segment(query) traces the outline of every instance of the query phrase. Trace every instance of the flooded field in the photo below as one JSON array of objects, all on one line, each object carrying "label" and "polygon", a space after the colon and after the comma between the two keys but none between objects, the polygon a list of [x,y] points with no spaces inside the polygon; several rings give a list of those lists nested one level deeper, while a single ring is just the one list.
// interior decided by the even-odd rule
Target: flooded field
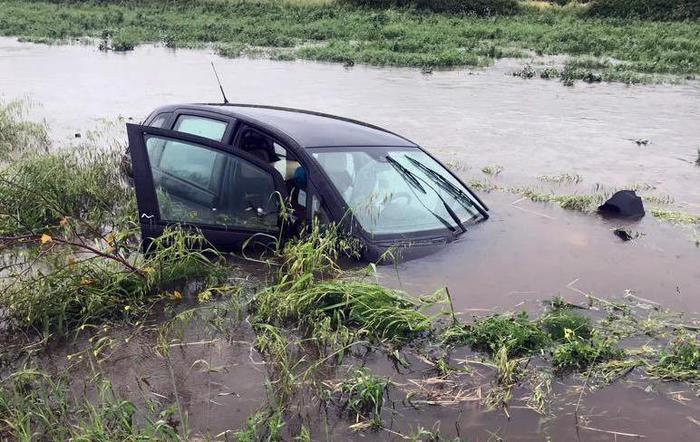
[{"label": "flooded field", "polygon": [[[700,313],[700,236],[698,224],[682,225],[662,221],[649,214],[651,206],[700,216],[700,168],[693,165],[700,147],[700,86],[695,82],[671,86],[628,86],[609,84],[563,86],[558,81],[525,80],[509,75],[523,63],[504,59],[488,70],[457,70],[425,74],[413,69],[389,69],[247,59],[224,59],[203,50],[176,50],[146,46],[127,54],[104,53],[91,46],[38,46],[0,37],[0,96],[6,99],[29,97],[40,104],[32,110],[34,117],[46,119],[58,144],[119,116],[139,121],[160,104],[221,101],[209,62],[215,62],[230,101],[287,106],[326,112],[367,121],[400,133],[436,153],[463,178],[499,189],[479,192],[493,215],[439,253],[397,265],[380,267],[378,282],[418,296],[448,286],[456,309],[462,317],[517,310],[540,311],[542,302],[557,295],[574,304],[586,304],[586,293],[617,301],[630,294],[696,318]],[[349,419],[301,406],[298,413],[311,416],[314,434],[340,439],[398,439],[421,426],[430,429],[439,424],[440,435],[475,440],[621,440],[642,435],[651,440],[694,439],[700,424],[700,401],[697,392],[675,384],[658,385],[637,375],[581,396],[581,380],[557,377],[553,383],[555,418],[515,405],[508,412],[486,410],[479,401],[479,383],[464,381],[464,400],[449,406],[425,405],[415,408],[398,397],[385,413],[389,431],[355,433],[348,430]],[[117,390],[131,397],[179,396],[190,415],[189,425],[195,434],[226,435],[241,426],[265,397],[265,364],[252,346],[254,333],[244,322],[222,337],[209,335],[198,324],[188,330],[188,341],[199,344],[173,348],[167,359],[157,359],[150,345],[156,332],[145,327],[139,338],[117,347],[103,368]],[[648,197],[646,218],[627,226],[641,235],[633,241],[623,242],[611,232],[621,223],[590,214],[561,209],[557,204],[532,202],[511,189],[526,187],[548,194],[584,194],[632,185]],[[375,372],[403,385],[433,369],[419,361],[398,373],[386,355],[370,354],[362,361]],[[66,356],[82,349],[70,347],[54,349],[45,359],[45,369],[63,370]],[[575,183],[554,183],[537,177],[578,173]],[[502,166],[501,173],[484,173],[482,167]],[[77,391],[89,388],[89,380],[74,383]],[[471,354],[452,354],[453,364]],[[245,267],[246,271],[266,272],[265,268]]]}]

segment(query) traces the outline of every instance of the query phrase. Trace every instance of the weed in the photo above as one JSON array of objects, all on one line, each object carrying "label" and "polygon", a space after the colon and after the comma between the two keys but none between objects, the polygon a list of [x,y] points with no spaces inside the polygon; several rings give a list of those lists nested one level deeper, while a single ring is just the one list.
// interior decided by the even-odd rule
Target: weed
[{"label": "weed", "polygon": [[682,20],[686,19],[691,20],[700,18],[700,7],[694,0],[670,0],[661,2],[653,0],[592,0],[588,14],[592,16],[605,17],[632,18],[642,18],[658,20]]},{"label": "weed", "polygon": [[366,420],[376,427],[381,427],[382,423],[381,414],[384,403],[384,398],[390,384],[388,380],[378,377],[373,374],[366,368],[359,368],[351,371],[348,377],[340,385],[338,390],[342,396],[341,400],[349,409],[354,415],[357,421]]},{"label": "weed", "polygon": [[17,101],[4,102],[0,101],[0,163],[7,161],[20,154],[27,152],[39,152],[46,153],[49,145],[47,129],[45,125],[41,123],[32,122],[27,120],[27,115],[32,103],[26,100],[15,100]]},{"label": "weed", "polygon": [[667,210],[659,208],[652,208],[651,211],[652,215],[660,220],[670,222],[682,224],[700,224],[700,216],[683,212]]},{"label": "weed", "polygon": [[89,401],[73,397],[64,379],[56,379],[48,374],[32,368],[26,368],[14,373],[0,385],[0,434],[15,440],[34,440],[39,434],[42,440],[69,440],[82,441],[105,440],[179,440],[176,430],[165,422],[161,415],[155,415],[139,413],[133,403],[119,398],[113,391],[109,382],[97,378],[97,398]]},{"label": "weed", "polygon": [[117,164],[119,155],[116,150],[96,150],[79,148],[46,153],[30,153],[16,159],[0,172],[0,235],[13,235],[34,233],[61,228],[60,223],[67,218],[74,218],[90,222],[97,226],[117,223],[124,224],[132,216],[133,200],[130,192],[125,192]]},{"label": "weed", "polygon": [[468,326],[464,339],[469,344],[476,350],[495,353],[504,348],[508,357],[515,357],[529,354],[542,349],[548,345],[550,341],[549,336],[538,328],[536,324],[529,320],[527,313],[522,312],[515,316],[495,315],[475,320],[473,324]]},{"label": "weed", "polygon": [[[528,64],[522,68],[518,71],[513,72],[512,75],[516,77],[519,77],[525,79],[530,79],[534,77],[535,77],[536,73],[534,69]],[[486,173],[488,172],[483,172]]]},{"label": "weed", "polygon": [[669,345],[669,350],[662,354],[657,364],[648,370],[651,375],[665,380],[684,381],[700,381],[700,344],[696,338],[689,337],[679,337]]},{"label": "weed", "polygon": [[699,167],[700,167],[700,147],[697,152],[697,157],[694,164]]},{"label": "weed", "polygon": [[554,349],[553,354],[552,364],[558,371],[576,371],[585,370],[594,363],[606,361],[613,359],[619,359],[623,357],[625,352],[608,340],[604,340],[595,336],[591,340],[586,340],[576,336],[573,331],[568,330],[565,342]]},{"label": "weed", "polygon": [[46,333],[53,332],[61,334],[104,319],[129,317],[143,313],[150,304],[161,297],[163,291],[184,280],[192,278],[204,278],[213,281],[222,279],[226,271],[216,261],[212,261],[201,252],[192,250],[192,245],[205,244],[200,235],[179,230],[170,230],[152,243],[148,255],[136,257],[132,264],[112,245],[102,243],[102,247],[113,250],[81,249],[81,243],[57,242],[61,239],[45,235],[41,238],[44,243],[37,252],[42,258],[43,267],[36,269],[34,260],[18,272],[11,274],[9,282],[5,282],[0,297],[0,304],[11,316],[15,325],[22,327],[35,327]]},{"label": "weed", "polygon": [[542,70],[541,70],[539,74],[540,78],[544,79],[548,79],[559,78],[561,74],[560,75],[560,71],[556,68],[552,67],[547,67]]},{"label": "weed", "polygon": [[532,381],[534,385],[532,390],[532,394],[527,398],[527,406],[542,415],[548,414],[549,406],[549,397],[551,396],[552,390],[551,384],[552,382],[552,376],[548,373],[537,373],[531,381]]},{"label": "weed", "polygon": [[554,202],[560,205],[563,209],[585,212],[593,212],[605,199],[605,195],[601,193],[589,194],[582,194],[562,195],[541,193],[530,188],[520,187],[510,188],[510,191],[522,195],[535,202]]},{"label": "weed", "polygon": [[314,284],[298,290],[293,286],[287,290],[268,290],[259,296],[258,313],[262,319],[283,322],[291,320],[300,322],[307,327],[313,328],[316,323],[326,317],[331,318],[331,324],[335,329],[342,324],[354,325],[377,340],[385,339],[398,343],[405,342],[420,333],[430,329],[431,323],[429,317],[417,310],[418,305],[407,298],[401,293],[375,284],[351,281],[331,281]]},{"label": "weed", "polygon": [[492,176],[496,176],[500,174],[503,170],[503,166],[502,166],[495,164],[494,165],[490,165],[484,166],[481,170],[483,173]]},{"label": "weed", "polygon": [[591,338],[592,328],[591,320],[584,316],[575,313],[568,309],[557,309],[548,313],[539,320],[542,327],[554,341],[564,341],[566,334],[566,330],[571,330],[578,338],[587,339]]},{"label": "weed", "polygon": [[556,183],[560,184],[561,183],[577,184],[584,180],[581,175],[574,173],[573,174],[567,173],[561,173],[563,174],[551,175],[541,175],[537,177],[539,180],[547,182]]}]

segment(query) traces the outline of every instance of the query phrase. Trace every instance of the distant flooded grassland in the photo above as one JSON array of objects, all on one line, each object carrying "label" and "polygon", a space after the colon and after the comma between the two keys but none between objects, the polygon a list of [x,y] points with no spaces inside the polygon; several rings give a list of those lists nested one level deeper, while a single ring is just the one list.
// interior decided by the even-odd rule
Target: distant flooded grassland
[{"label": "distant flooded grassland", "polygon": [[6,1],[0,1],[0,34],[44,43],[65,42],[88,37],[105,50],[127,51],[144,42],[160,43],[173,48],[212,45],[223,55],[236,57],[244,55],[286,60],[303,59],[344,63],[419,67],[428,72],[434,68],[491,65],[495,59],[507,57],[527,58],[558,54],[567,55],[567,61],[559,66],[525,71],[525,77],[561,78],[566,84],[579,78],[587,81],[658,82],[671,75],[674,80],[692,78],[700,71],[700,7],[695,0],[673,0],[662,2],[651,0],[593,0],[587,3],[559,1],[549,2],[519,2],[515,0],[345,0],[247,1],[242,0],[144,1]]}]

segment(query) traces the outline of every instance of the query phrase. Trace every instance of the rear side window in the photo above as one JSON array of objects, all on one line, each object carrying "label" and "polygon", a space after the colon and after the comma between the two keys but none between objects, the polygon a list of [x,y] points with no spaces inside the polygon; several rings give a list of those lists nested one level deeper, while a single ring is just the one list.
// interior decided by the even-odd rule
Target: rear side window
[{"label": "rear side window", "polygon": [[176,131],[188,133],[221,142],[227,126],[226,122],[205,117],[189,115],[180,115],[177,120],[174,129]]}]

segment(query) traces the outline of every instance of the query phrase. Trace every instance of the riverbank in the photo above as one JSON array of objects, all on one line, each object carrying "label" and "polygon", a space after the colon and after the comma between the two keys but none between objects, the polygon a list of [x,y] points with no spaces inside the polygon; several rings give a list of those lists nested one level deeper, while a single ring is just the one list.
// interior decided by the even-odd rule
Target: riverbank
[{"label": "riverbank", "polygon": [[581,79],[625,82],[629,83],[659,81],[658,75],[672,75],[678,79],[692,78],[700,72],[700,22],[691,20],[670,22],[596,18],[586,16],[584,6],[522,7],[515,15],[485,17],[441,14],[409,9],[366,9],[333,2],[301,2],[283,3],[236,1],[217,2],[200,0],[185,3],[131,2],[109,3],[76,2],[59,4],[47,2],[0,1],[0,34],[44,43],[65,42],[82,38],[93,38],[104,50],[126,51],[146,42],[159,43],[172,48],[214,45],[220,54],[228,56],[259,55],[276,59],[301,59],[344,63],[419,67],[428,72],[435,68],[491,65],[495,60],[506,57],[522,57],[524,66],[532,56],[560,54],[569,56],[571,61],[556,71],[548,70],[545,74],[571,81]]}]

